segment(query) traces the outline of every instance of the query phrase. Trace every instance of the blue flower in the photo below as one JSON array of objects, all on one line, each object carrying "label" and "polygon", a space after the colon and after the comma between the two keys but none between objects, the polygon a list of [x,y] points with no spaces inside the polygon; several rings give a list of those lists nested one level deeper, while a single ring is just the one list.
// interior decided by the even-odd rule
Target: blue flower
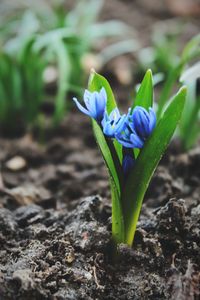
[{"label": "blue flower", "polygon": [[115,137],[115,134],[118,128],[119,127],[120,127],[124,120],[125,116],[126,115],[121,116],[119,111],[117,107],[113,109],[113,110],[110,114],[110,115],[105,111],[104,117],[101,123],[103,129],[103,133],[107,136],[113,138]]},{"label": "blue flower", "polygon": [[83,96],[84,99],[85,107],[80,104],[76,98],[73,98],[79,110],[85,114],[93,118],[98,122],[101,122],[103,118],[106,107],[107,97],[106,91],[103,87],[100,91],[101,92],[90,92],[87,90],[85,90],[84,97]]},{"label": "blue flower", "polygon": [[123,159],[122,166],[123,172],[125,176],[126,177],[127,177],[134,166],[135,164],[135,158],[134,160],[133,155],[129,154],[126,154]]},{"label": "blue flower", "polygon": [[140,106],[136,106],[136,108],[134,109],[132,114],[131,117],[134,128],[138,136],[140,136],[143,140],[147,139],[152,132],[155,127],[156,123],[156,116],[154,110],[151,108],[149,108],[149,113],[147,110]]},{"label": "blue flower", "polygon": [[129,148],[141,148],[143,147],[146,140],[150,135],[155,127],[156,123],[156,117],[155,113],[152,108],[149,108],[149,113],[146,109],[142,108],[144,107],[136,106],[132,113],[130,108],[129,111],[123,123],[118,129],[115,135],[115,136],[119,143],[121,143],[124,147]]}]

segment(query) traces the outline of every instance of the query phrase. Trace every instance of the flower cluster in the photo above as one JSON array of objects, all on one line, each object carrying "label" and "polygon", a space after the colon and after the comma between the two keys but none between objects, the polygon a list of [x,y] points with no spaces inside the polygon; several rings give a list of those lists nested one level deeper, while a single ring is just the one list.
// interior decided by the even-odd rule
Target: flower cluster
[{"label": "flower cluster", "polygon": [[101,127],[103,131],[104,135],[110,138],[115,138],[123,147],[123,165],[122,165],[124,173],[127,174],[134,164],[134,157],[133,152],[128,151],[128,149],[138,148],[142,149],[146,140],[150,135],[155,127],[156,123],[156,117],[155,113],[151,107],[148,111],[141,106],[137,106],[133,109],[129,109],[127,114],[121,115],[117,107],[109,114],[108,114],[106,110],[107,96],[106,92],[103,87],[99,92],[95,92],[91,93],[87,89],[84,94],[84,101],[85,107],[80,104],[75,97],[74,100],[76,104],[80,111],[96,120]]}]

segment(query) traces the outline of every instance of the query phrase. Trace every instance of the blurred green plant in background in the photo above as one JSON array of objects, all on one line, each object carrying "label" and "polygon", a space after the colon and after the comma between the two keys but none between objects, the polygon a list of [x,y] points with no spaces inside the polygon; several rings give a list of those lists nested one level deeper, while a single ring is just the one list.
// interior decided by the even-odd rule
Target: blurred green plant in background
[{"label": "blurred green plant in background", "polygon": [[43,79],[42,76],[45,65],[41,58],[33,50],[34,39],[30,39],[30,40],[21,45],[20,51],[15,57],[3,50],[0,54],[0,120],[1,132],[8,134],[20,134],[24,129],[24,124],[32,124],[39,118],[39,114],[44,95]]},{"label": "blurred green plant in background", "polygon": [[[69,92],[80,94],[82,91],[82,86],[91,66],[103,66],[107,61],[120,54],[134,51],[138,48],[138,44],[132,38],[123,40],[130,35],[130,29],[124,23],[117,21],[108,21],[101,23],[97,22],[102,7],[103,1],[97,0],[87,0],[76,1],[74,8],[67,11],[64,5],[66,1],[54,1],[48,2],[44,1],[17,1],[17,5],[15,8],[15,2],[10,5],[6,2],[0,5],[2,17],[0,23],[0,64],[1,68],[0,73],[0,122],[1,128],[12,131],[16,128],[16,124],[20,124],[23,126],[35,124],[41,120],[41,107],[43,102],[53,98],[54,112],[52,120],[54,125],[58,125],[62,119],[70,105],[66,98]],[[47,86],[51,86],[51,96],[47,92]],[[101,49],[105,42],[105,38],[108,46]],[[98,55],[94,55],[98,49]],[[54,93],[54,97],[52,97],[52,89]]]},{"label": "blurred green plant in background", "polygon": [[183,73],[180,78],[180,82],[185,84],[188,88],[188,92],[186,100],[186,104],[184,109],[178,132],[183,145],[184,149],[188,150],[190,148],[196,143],[200,135],[200,94],[198,88],[198,81],[200,78],[200,62],[198,62],[184,72]]},{"label": "blurred green plant in background", "polygon": [[[185,108],[180,123],[179,130],[177,131],[177,135],[181,139],[183,146],[186,150],[193,146],[196,142],[200,133],[199,127],[200,113],[200,97],[197,92],[197,80],[200,76],[200,66],[198,63],[195,68],[195,76],[188,78],[185,80],[183,75],[188,66],[192,64],[200,58],[200,35],[196,35],[188,42],[184,46],[179,44],[179,36],[184,25],[177,22],[176,23],[172,22],[170,23],[165,22],[157,24],[153,33],[152,47],[144,48],[137,52],[138,64],[139,71],[150,67],[154,72],[154,85],[159,83],[160,85],[158,89],[157,114],[158,120],[161,116],[167,104],[168,105],[170,97],[173,93],[174,88],[181,83],[183,83],[188,87],[188,91]],[[178,80],[182,77],[182,80]]]}]

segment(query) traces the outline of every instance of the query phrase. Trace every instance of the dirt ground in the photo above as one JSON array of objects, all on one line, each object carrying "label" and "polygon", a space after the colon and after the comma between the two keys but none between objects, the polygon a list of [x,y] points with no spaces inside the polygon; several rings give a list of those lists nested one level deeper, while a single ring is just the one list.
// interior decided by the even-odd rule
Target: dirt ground
[{"label": "dirt ground", "polygon": [[[19,139],[11,139],[0,138],[1,149],[0,154],[1,169],[0,184],[0,300],[80,300],[107,300],[158,299],[199,300],[200,294],[200,143],[187,153],[183,152],[180,144],[177,140],[173,141],[157,169],[146,195],[136,234],[134,245],[132,249],[123,245],[119,246],[119,262],[113,262],[110,251],[111,227],[111,208],[107,172],[94,140],[89,119],[73,110],[57,130],[45,132],[43,141],[28,133]],[[149,43],[149,33],[155,22],[175,17],[177,13],[167,6],[157,5],[158,1],[128,1],[113,1],[106,2],[102,18],[107,19],[111,17],[120,18],[135,27],[137,34],[141,34],[141,43]],[[194,18],[189,22],[184,38],[195,34],[198,29],[198,19]],[[120,90],[119,100],[126,98],[128,92]],[[114,81],[115,91],[119,90],[116,81]]]},{"label": "dirt ground", "polygon": [[111,225],[110,220],[111,209],[106,170],[94,142],[88,119],[77,114],[71,115],[57,133],[55,138],[51,138],[45,147],[31,141],[29,136],[17,140],[1,141],[2,181],[1,185],[0,232],[1,249],[0,256],[1,267],[0,292],[2,299],[198,299],[200,278],[200,236],[199,232],[200,214],[200,147],[193,148],[188,154],[182,152],[177,142],[173,142],[158,168],[147,193],[136,235],[135,243],[133,249],[120,246],[120,258],[118,263],[113,264],[109,251]]}]

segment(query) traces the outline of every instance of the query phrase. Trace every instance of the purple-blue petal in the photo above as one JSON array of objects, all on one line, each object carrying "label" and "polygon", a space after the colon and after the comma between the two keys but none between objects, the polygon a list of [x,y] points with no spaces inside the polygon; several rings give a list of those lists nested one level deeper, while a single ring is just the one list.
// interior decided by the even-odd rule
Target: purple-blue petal
[{"label": "purple-blue petal", "polygon": [[149,132],[151,133],[155,127],[156,125],[156,115],[153,109],[151,107],[149,110],[150,119],[149,117],[150,120],[149,125]]},{"label": "purple-blue petal", "polygon": [[109,116],[110,119],[116,121],[117,122],[118,121],[120,117],[120,113],[118,108],[116,106],[112,111]]},{"label": "purple-blue petal", "polygon": [[116,135],[125,130],[126,126],[126,121],[125,123],[126,119],[127,116],[125,114],[123,115],[122,115],[118,122],[116,126],[115,133]]},{"label": "purple-blue petal", "polygon": [[135,129],[138,134],[139,135],[140,135],[144,138],[146,138],[148,136],[149,132],[149,115],[147,111],[144,108],[140,107],[136,107],[133,112],[132,117],[133,125]]},{"label": "purple-blue petal", "polygon": [[97,92],[94,93],[95,113],[96,111],[96,119],[101,120],[102,120],[106,108],[106,104],[107,98],[106,92],[104,88],[102,88],[99,93]]},{"label": "purple-blue petal", "polygon": [[133,147],[132,143],[121,135],[115,135],[116,140],[122,145],[127,148],[133,148]]},{"label": "purple-blue petal", "polygon": [[73,100],[80,111],[89,116],[92,117],[90,112],[80,104],[78,100],[75,98],[73,98]]},{"label": "purple-blue petal", "polygon": [[109,124],[111,123],[106,123],[103,128],[103,131],[106,136],[110,137],[114,137],[114,128]]},{"label": "purple-blue petal", "polygon": [[87,90],[85,90],[84,95],[84,101],[85,107],[80,104],[77,100],[78,99],[73,99],[75,102],[80,111],[81,111],[85,114],[95,119],[99,122],[101,122],[103,118],[106,107],[106,103],[107,99],[106,92],[104,88],[102,88],[100,92],[91,92]]},{"label": "purple-blue petal", "polygon": [[130,155],[125,155],[124,159],[123,157],[122,168],[125,176],[127,176],[130,172],[133,167],[134,167],[135,163],[135,159]]},{"label": "purple-blue petal", "polygon": [[104,134],[110,137],[114,137],[117,130],[120,124],[122,116],[121,118],[120,113],[117,107],[116,106],[108,116],[108,113],[106,112],[104,113],[104,117],[101,123],[101,126],[102,124]]},{"label": "purple-blue petal", "polygon": [[140,136],[135,133],[132,133],[130,136],[130,140],[132,144],[132,148],[139,148],[141,149],[144,145],[144,141],[141,137],[140,139]]}]

